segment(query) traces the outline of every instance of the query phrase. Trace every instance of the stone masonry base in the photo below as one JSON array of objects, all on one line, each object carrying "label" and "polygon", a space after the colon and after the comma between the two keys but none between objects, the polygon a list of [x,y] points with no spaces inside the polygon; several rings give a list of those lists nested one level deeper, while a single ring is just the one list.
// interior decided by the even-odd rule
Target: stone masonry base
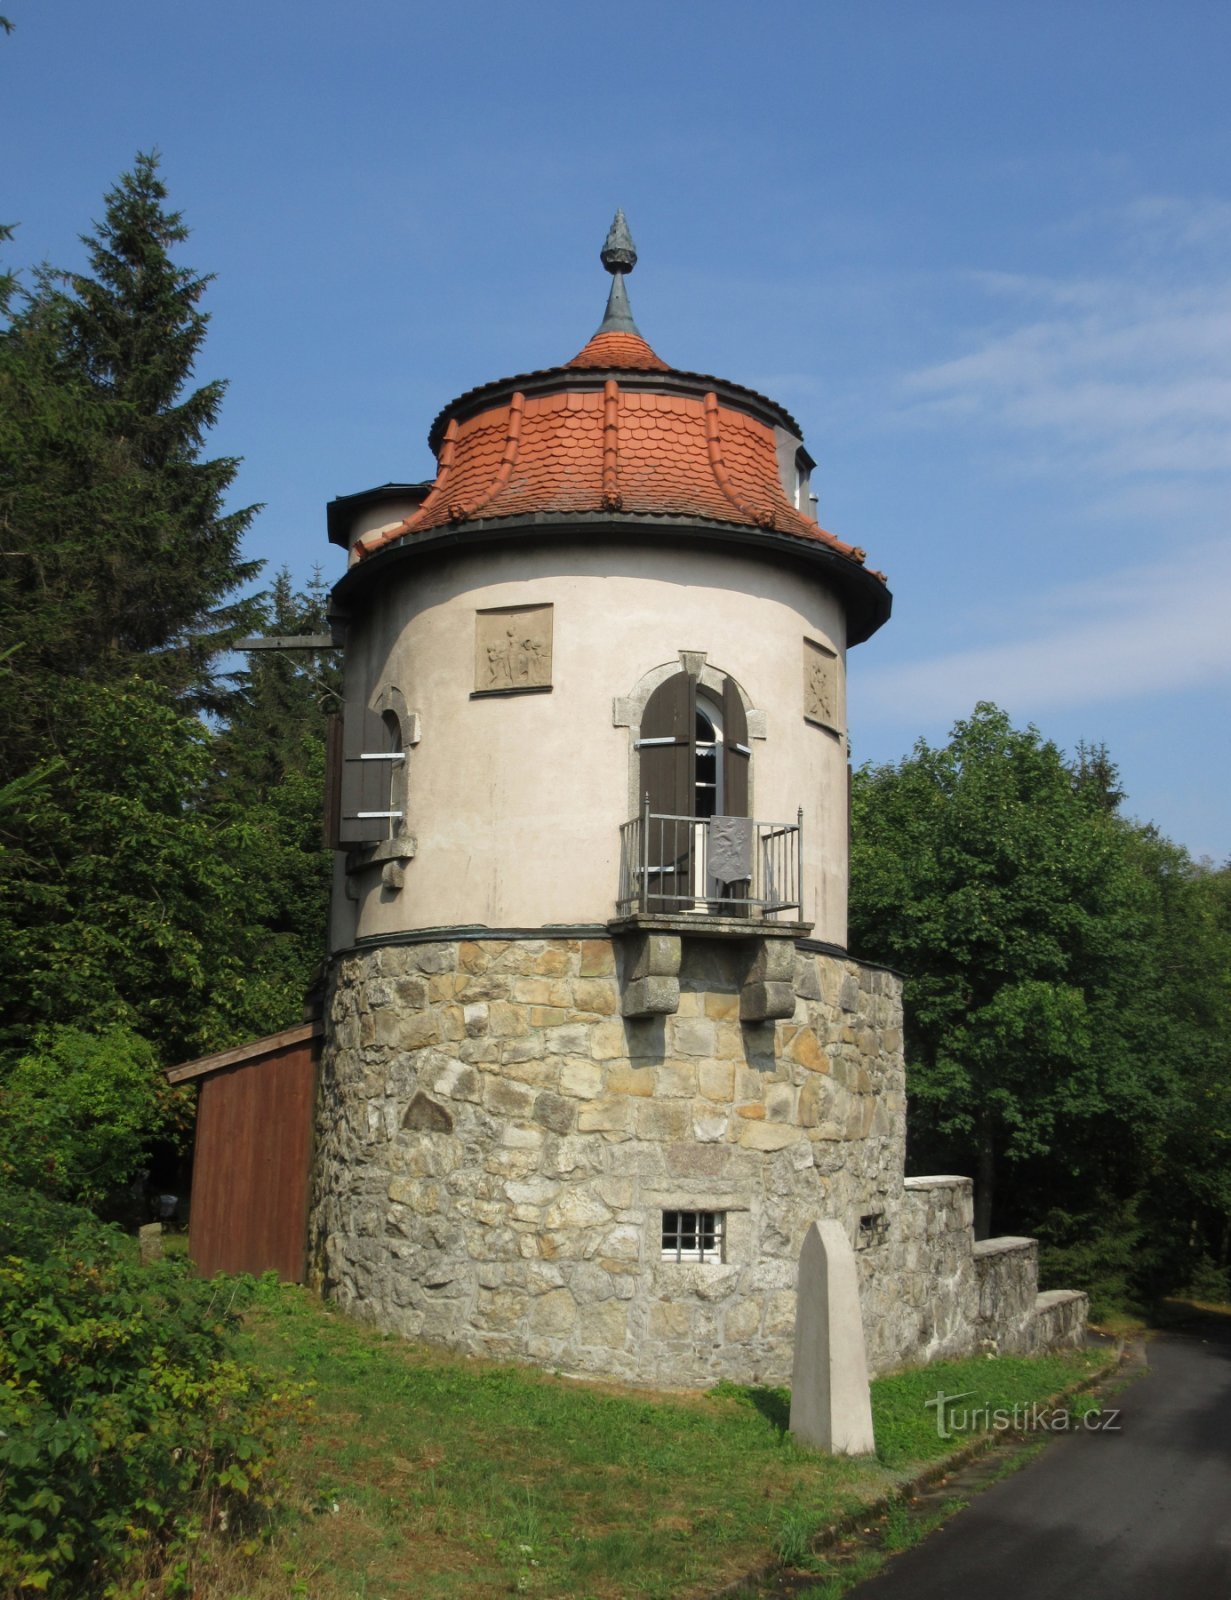
[{"label": "stone masonry base", "polygon": [[[749,954],[742,942],[682,937],[677,1010],[667,1015],[624,1016],[628,940],[614,938],[502,937],[396,942],[351,951],[335,961],[328,1000],[310,1236],[317,1280],[346,1309],[387,1329],[489,1356],[528,1360],[560,1370],[664,1387],[701,1386],[720,1380],[784,1383],[790,1376],[797,1258],[808,1224],[825,1216],[844,1223],[857,1250],[869,1364],[873,1372],[988,1345],[1017,1349],[1071,1337],[1082,1307],[1037,1307],[1034,1250],[972,1248],[968,1179],[903,1180],[905,1106],[899,980],[892,973],[807,947],[794,952],[794,1014],[763,1022],[740,1021]],[[721,1259],[683,1262],[663,1257],[663,1212],[716,1212],[726,1223]]]}]

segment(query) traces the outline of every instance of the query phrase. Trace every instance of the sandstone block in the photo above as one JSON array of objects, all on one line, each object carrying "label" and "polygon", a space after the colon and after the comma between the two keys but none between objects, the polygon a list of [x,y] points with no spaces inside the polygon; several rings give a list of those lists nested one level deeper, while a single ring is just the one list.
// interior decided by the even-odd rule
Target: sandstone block
[{"label": "sandstone block", "polygon": [[572,1131],[576,1105],[574,1101],[558,1094],[546,1091],[539,1094],[534,1103],[533,1118],[550,1131],[559,1134],[566,1134]]},{"label": "sandstone block", "polygon": [[735,993],[710,992],[704,993],[703,1006],[704,1015],[712,1020],[731,1021],[738,1021],[739,1013],[739,995]]},{"label": "sandstone block", "polygon": [[694,1138],[703,1144],[726,1140],[729,1128],[729,1115],[726,1111],[709,1109],[700,1110],[694,1105],[692,1124]]},{"label": "sandstone block", "polygon": [[498,1115],[513,1117],[529,1117],[536,1094],[532,1088],[499,1076],[489,1076],[484,1080],[483,1103],[489,1110]]},{"label": "sandstone block", "polygon": [[623,1348],[627,1335],[627,1309],[618,1299],[610,1298],[601,1302],[585,1306],[580,1313],[578,1320],[579,1339],[582,1344],[612,1350]]},{"label": "sandstone block", "polygon": [[629,1132],[632,1127],[632,1101],[625,1097],[591,1100],[583,1105],[578,1112],[577,1128],[579,1133],[596,1132],[600,1133]]},{"label": "sandstone block", "polygon": [[735,1067],[732,1061],[711,1060],[698,1063],[698,1086],[700,1094],[708,1099],[719,1102],[728,1102],[734,1097]]},{"label": "sandstone block", "polygon": [[532,1029],[554,1029],[559,1027],[570,1019],[571,1013],[568,1007],[539,1004],[534,1004],[529,1006],[528,1015],[529,1024]]},{"label": "sandstone block", "polygon": [[561,1092],[579,1099],[593,1099],[601,1093],[603,1085],[603,1070],[589,1060],[576,1060],[570,1059],[560,1062],[558,1084]]},{"label": "sandstone block", "polygon": [[593,1059],[599,1061],[620,1059],[628,1056],[627,1040],[622,1023],[612,1021],[598,1024],[590,1030],[589,1049]]},{"label": "sandstone block", "polygon": [[617,991],[613,983],[599,979],[582,979],[573,984],[573,1005],[576,1011],[603,1016],[615,1016],[617,1009]]},{"label": "sandstone block", "polygon": [[504,1039],[524,1036],[528,1030],[528,1019],[526,1008],[508,1001],[498,1001],[490,1003],[488,1025],[491,1034]]},{"label": "sandstone block", "polygon": [[656,1071],[651,1067],[634,1068],[617,1064],[608,1068],[606,1074],[606,1087],[609,1094],[623,1094],[641,1098],[653,1096],[655,1090]]},{"label": "sandstone block", "polygon": [[698,1018],[677,1018],[667,1026],[668,1047],[672,1055],[680,1055],[713,1058],[716,1053],[716,1033],[714,1023],[708,1019]]},{"label": "sandstone block", "polygon": [[765,1097],[765,1111],[766,1119],[772,1122],[789,1122],[793,1120],[794,1102],[794,1092],[788,1084],[771,1084],[767,1086]]},{"label": "sandstone block", "polygon": [[615,970],[614,950],[610,940],[602,939],[581,940],[579,969],[580,977],[606,977],[614,974]]},{"label": "sandstone block", "polygon": [[804,1027],[797,1030],[786,1050],[788,1057],[813,1072],[826,1073],[830,1071],[830,1062],[817,1037],[815,1030],[810,1027]]},{"label": "sandstone block", "polygon": [[638,1138],[660,1141],[678,1141],[684,1138],[690,1130],[691,1122],[690,1106],[684,1101],[658,1101],[652,1100],[637,1102],[634,1109],[635,1127]]},{"label": "sandstone block", "polygon": [[544,1225],[549,1230],[561,1230],[591,1228],[611,1221],[610,1209],[595,1194],[584,1188],[573,1186],[563,1189],[544,1214]]},{"label": "sandstone block", "polygon": [[742,1148],[770,1152],[785,1148],[789,1144],[796,1142],[801,1136],[800,1130],[792,1126],[762,1122],[745,1122],[738,1131],[738,1143]]},{"label": "sandstone block", "polygon": [[572,965],[570,941],[551,942],[538,954],[532,958],[530,969],[536,975],[548,977],[564,977],[570,973]]},{"label": "sandstone block", "polygon": [[656,1070],[655,1093],[661,1097],[669,1098],[684,1097],[692,1098],[697,1092],[698,1078],[698,1070],[695,1062],[668,1061]]},{"label": "sandstone block", "polygon": [[728,1306],[723,1317],[723,1334],[725,1342],[738,1343],[745,1342],[755,1337],[759,1333],[761,1317],[761,1304],[756,1298],[745,1297]]},{"label": "sandstone block", "polygon": [[524,1004],[567,1008],[571,1002],[571,987],[567,981],[535,976],[516,976],[510,981],[509,992],[512,1000]]},{"label": "sandstone block", "polygon": [[660,1339],[673,1340],[686,1339],[691,1335],[694,1315],[693,1307],[668,1300],[655,1302],[650,1308],[649,1327],[651,1337]]}]

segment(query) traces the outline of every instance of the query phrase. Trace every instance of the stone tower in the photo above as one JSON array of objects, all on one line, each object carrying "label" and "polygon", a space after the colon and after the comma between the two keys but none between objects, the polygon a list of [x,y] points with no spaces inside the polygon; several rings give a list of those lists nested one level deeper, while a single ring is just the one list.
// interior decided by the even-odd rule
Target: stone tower
[{"label": "stone tower", "polygon": [[777,403],[733,382],[669,367],[636,329],[623,281],[637,260],[621,213],[601,254],[613,281],[602,325],[572,360],[468,391],[441,411],[429,434],[438,469],[433,483],[394,484],[332,502],[329,535],[350,552],[333,604],[345,637],[345,714],[334,754],[333,824],[338,853],[311,1233],[321,1283],[346,1306],[386,1327],[471,1350],[663,1385],[782,1378],[789,1371],[795,1262],[806,1227],[819,1216],[842,1220],[861,1249],[872,1363],[890,1365],[914,1337],[883,1312],[902,1196],[904,1101],[898,980],[845,953],[848,846],[845,680],[848,651],[888,619],[890,594],[862,552],[818,527],[801,429]]}]

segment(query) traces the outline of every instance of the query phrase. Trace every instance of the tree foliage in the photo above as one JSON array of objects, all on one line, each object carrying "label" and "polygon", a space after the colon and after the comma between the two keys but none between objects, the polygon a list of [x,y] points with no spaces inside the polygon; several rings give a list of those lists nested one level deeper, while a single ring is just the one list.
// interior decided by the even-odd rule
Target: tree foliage
[{"label": "tree foliage", "polygon": [[198,303],[209,280],[175,264],[170,251],[188,236],[180,214],[168,210],[155,156],[142,155],[107,197],[104,220],[85,238],[91,273],[39,272],[0,342],[0,633],[20,648],[13,663],[21,693],[7,696],[2,734],[7,763],[27,764],[50,729],[40,687],[49,675],[113,682],[138,672],[199,704],[216,701],[212,663],[219,649],[250,621],[251,605],[232,598],[259,568],[240,557],[240,542],[255,508],[228,512],[223,504],[239,464],[231,458],[201,459],[205,435],[216,419],[225,384],[189,385],[209,320]]},{"label": "tree foliage", "polygon": [[[1210,1149],[1174,1192],[1177,1140],[1197,1134],[1197,1083],[1216,1083],[1227,1059],[1213,1009],[1203,1021],[1195,1014],[1195,988],[1208,998],[1218,991],[1213,971],[1197,971],[1191,951],[1203,876],[1180,850],[1119,816],[1118,778],[1104,749],[1084,749],[1073,764],[1035,729],[1016,730],[1002,711],[984,703],[937,749],[920,740],[907,760],[858,772],[853,784],[852,945],[858,954],[899,967],[905,974],[911,1165],[975,1172],[978,1231],[1040,1231],[1065,1245],[1127,1207],[1154,1245],[1171,1236],[1197,1193],[1196,1166],[1211,1173]],[[1206,939],[1203,960],[1217,968],[1216,941]]]},{"label": "tree foliage", "polygon": [[309,1404],[299,1388],[275,1387],[235,1358],[234,1284],[226,1290],[191,1275],[184,1257],[139,1265],[133,1243],[79,1211],[21,1192],[0,1179],[0,1587],[5,1595],[40,1593],[59,1600],[183,1590],[168,1569],[210,1527],[241,1535],[267,1521],[276,1485],[274,1464],[287,1430],[307,1420]]},{"label": "tree foliage", "polygon": [[98,1209],[105,1207],[140,1172],[154,1139],[185,1129],[190,1109],[182,1094],[169,1089],[151,1044],[125,1028],[115,1024],[98,1035],[63,1026],[46,1030],[0,1083],[0,1176],[50,1197]]},{"label": "tree foliage", "polygon": [[219,649],[241,629],[323,627],[323,593],[298,594],[283,574],[268,597],[235,598],[257,571],[239,552],[252,511],[225,508],[238,463],[204,453],[225,385],[191,383],[208,324],[200,303],[209,279],[177,262],[188,229],[168,203],[156,157],[142,155],[107,195],[103,220],[85,237],[86,271],[37,273],[0,340],[0,627],[6,640],[0,683],[0,1052],[21,1054],[39,1030],[62,1020],[95,1032],[119,1024],[136,1029],[170,1061],[295,1022],[323,946],[327,870],[318,835],[324,740],[323,693],[299,665],[263,656],[239,676],[236,694],[218,692]]}]

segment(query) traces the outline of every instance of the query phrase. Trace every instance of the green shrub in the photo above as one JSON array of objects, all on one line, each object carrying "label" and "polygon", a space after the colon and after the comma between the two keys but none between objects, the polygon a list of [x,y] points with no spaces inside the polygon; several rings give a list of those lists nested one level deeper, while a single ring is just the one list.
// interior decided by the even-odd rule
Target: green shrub
[{"label": "green shrub", "polygon": [[240,1534],[273,1505],[272,1452],[278,1429],[305,1404],[296,1394],[280,1395],[231,1355],[237,1281],[193,1279],[181,1259],[141,1266],[130,1240],[78,1212],[16,1194],[0,1186],[0,1287],[0,1594],[35,1592],[65,1599],[123,1593],[148,1575],[156,1575],[183,1544],[210,1526]]},{"label": "green shrub", "polygon": [[151,1141],[186,1125],[189,1113],[187,1097],[168,1087],[151,1044],[127,1028],[117,1025],[95,1035],[65,1025],[40,1033],[33,1048],[17,1061],[0,1084],[0,1176],[55,1198],[98,1207],[121,1192],[140,1169]]}]

